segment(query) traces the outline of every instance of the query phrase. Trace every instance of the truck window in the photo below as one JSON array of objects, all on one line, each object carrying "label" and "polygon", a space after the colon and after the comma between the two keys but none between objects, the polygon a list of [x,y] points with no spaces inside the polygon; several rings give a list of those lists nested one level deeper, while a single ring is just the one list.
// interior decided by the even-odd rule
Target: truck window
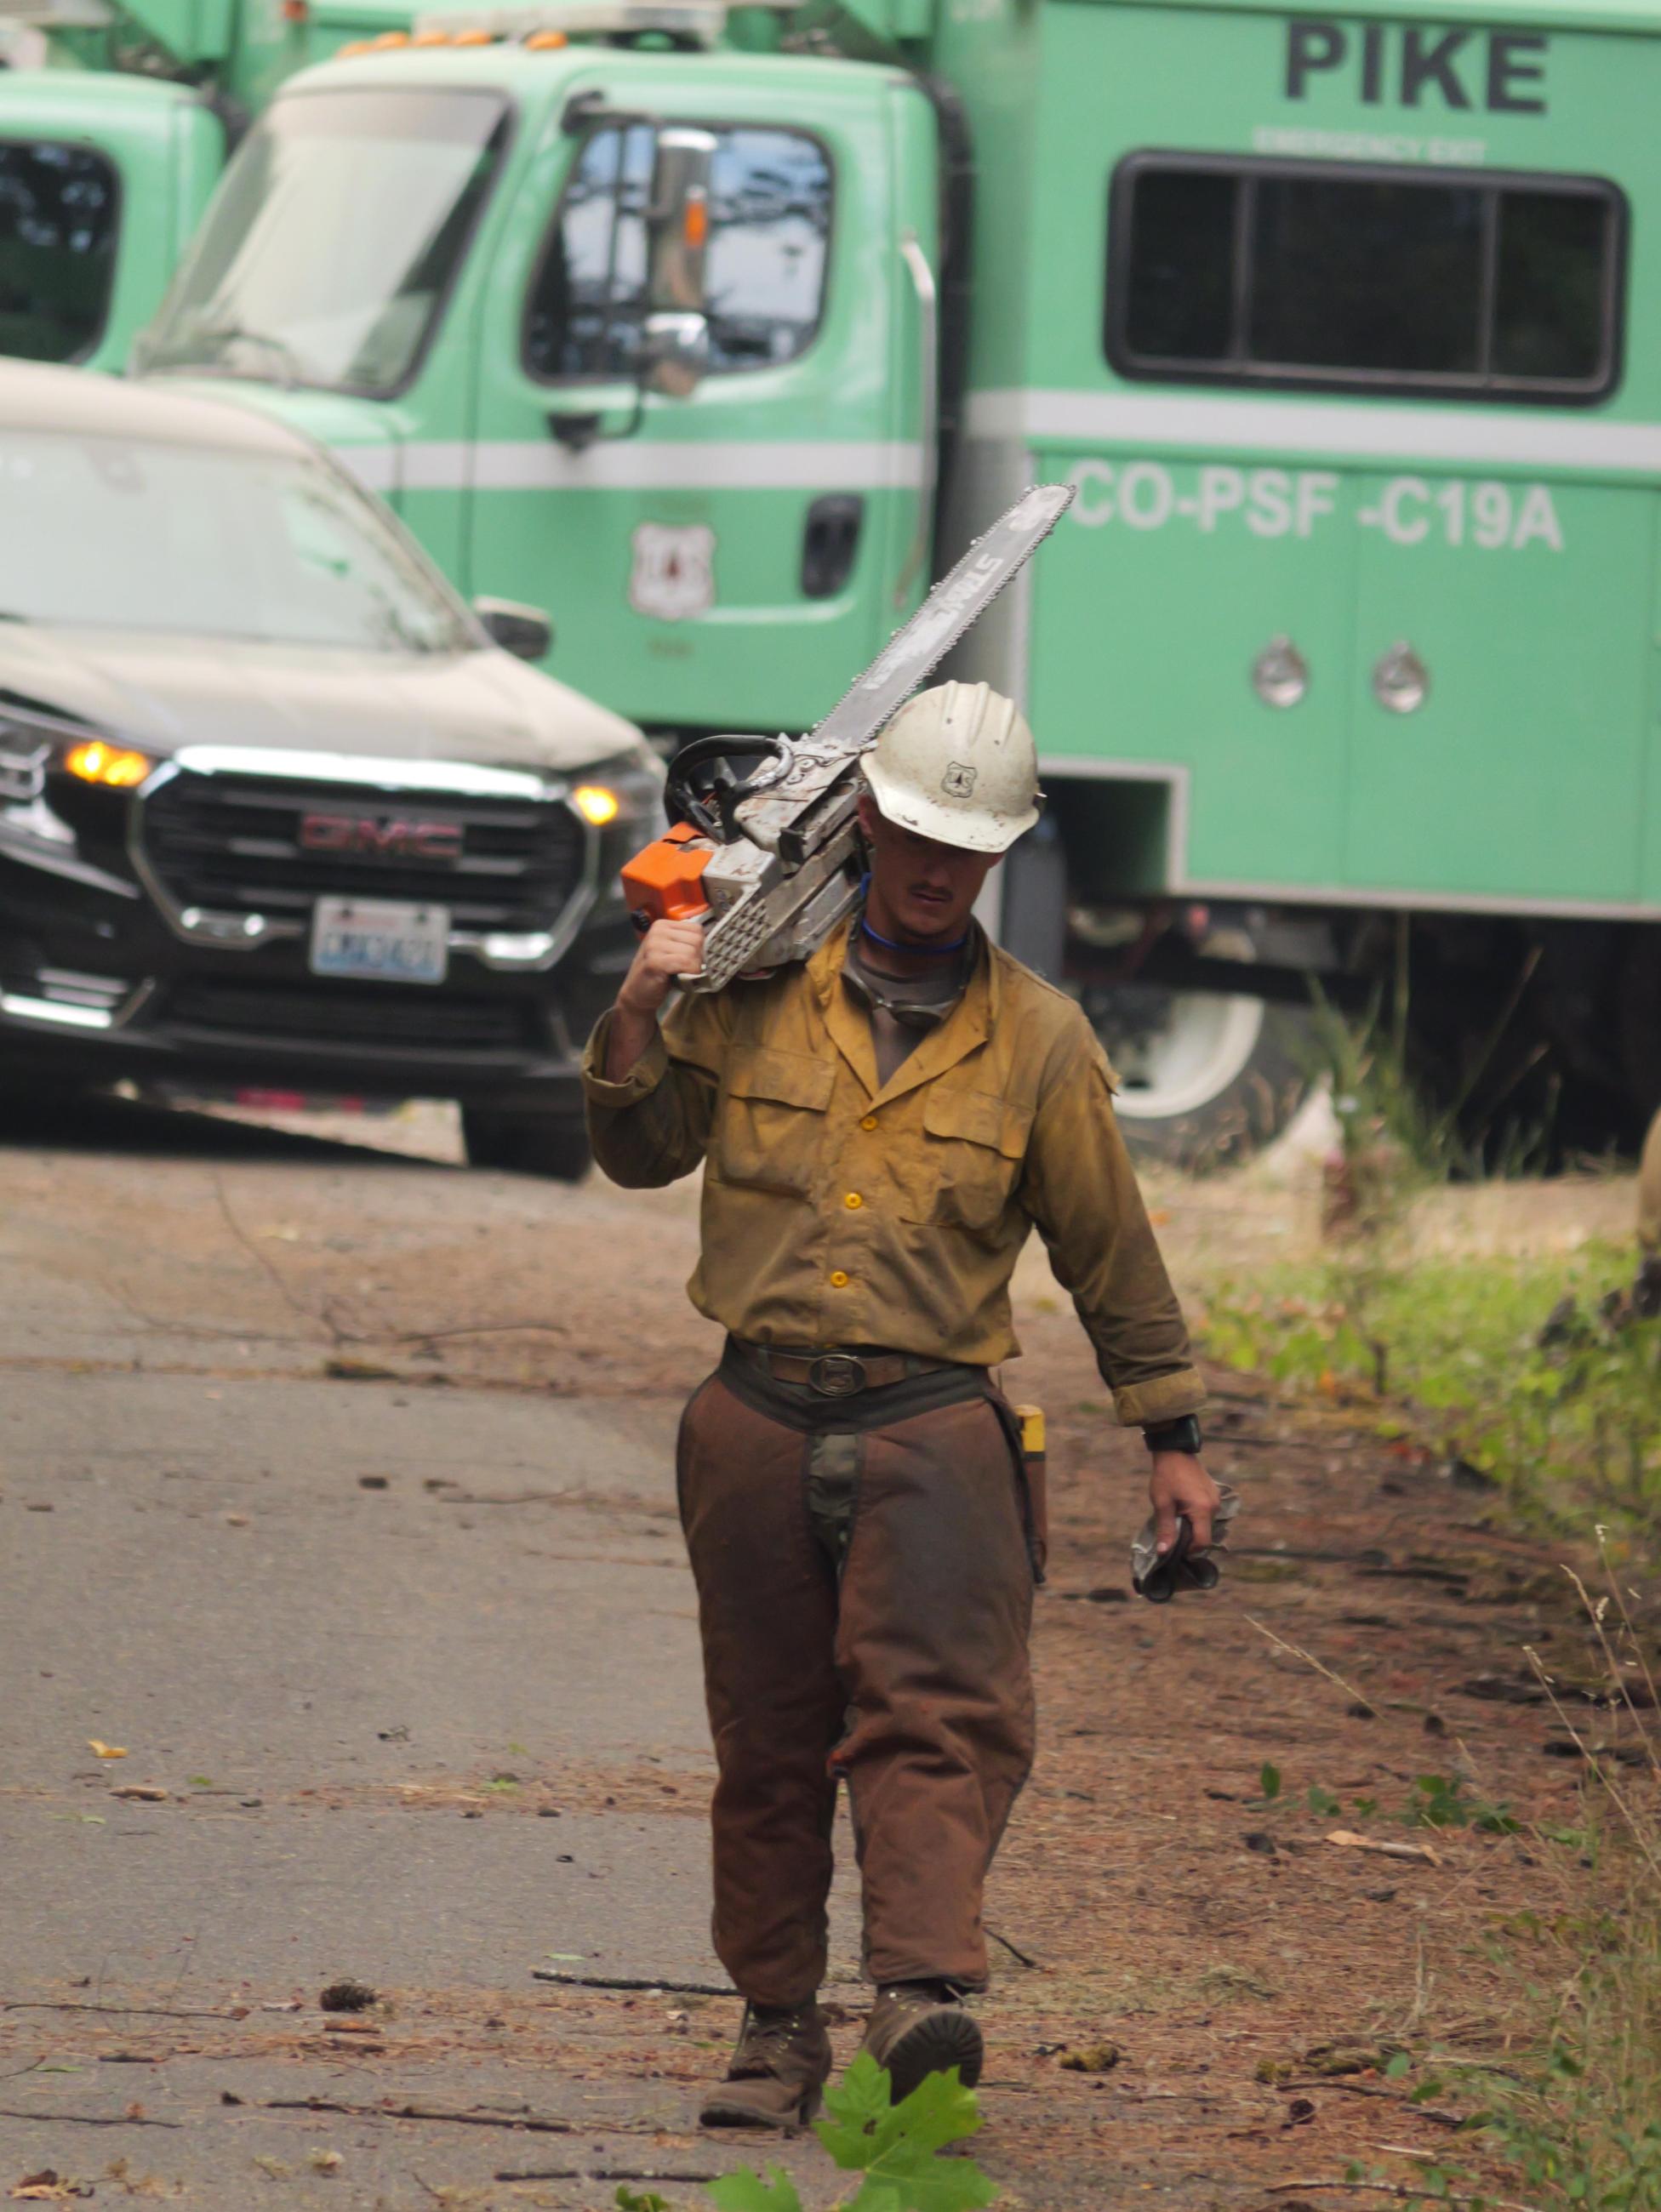
[{"label": "truck window", "polygon": [[281,100],[252,131],[231,165],[191,252],[141,348],[144,368],[179,368],[389,396],[413,375],[496,173],[508,134],[508,108],[496,94],[433,88],[316,91]]},{"label": "truck window", "polygon": [[1585,404],[1607,395],[1617,376],[1625,207],[1618,190],[1599,180],[1389,170],[1139,154],[1119,167],[1110,196],[1105,348],[1110,362],[1125,376]]},{"label": "truck window", "polygon": [[[821,313],[832,198],[830,159],[818,141],[799,131],[736,125],[718,130],[706,270],[711,369],[731,371],[776,365],[798,356],[812,341]],[[526,303],[523,356],[529,373],[545,380],[627,377],[634,373],[644,306],[646,251],[644,214],[653,159],[653,132],[648,125],[602,125],[586,138],[555,215]]]},{"label": "truck window", "polygon": [[54,142],[0,141],[0,355],[52,362],[71,362],[92,352],[102,333],[113,276],[119,189],[116,171],[107,157],[94,149]]}]

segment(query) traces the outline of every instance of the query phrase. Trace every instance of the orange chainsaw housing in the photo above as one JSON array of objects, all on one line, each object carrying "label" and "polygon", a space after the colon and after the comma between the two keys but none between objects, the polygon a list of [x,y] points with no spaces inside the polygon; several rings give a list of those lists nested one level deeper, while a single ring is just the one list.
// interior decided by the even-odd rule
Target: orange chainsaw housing
[{"label": "orange chainsaw housing", "polygon": [[689,823],[680,823],[636,854],[620,872],[624,896],[632,921],[642,933],[658,920],[692,920],[708,910],[709,902],[702,889],[701,878],[716,848],[713,842]]}]

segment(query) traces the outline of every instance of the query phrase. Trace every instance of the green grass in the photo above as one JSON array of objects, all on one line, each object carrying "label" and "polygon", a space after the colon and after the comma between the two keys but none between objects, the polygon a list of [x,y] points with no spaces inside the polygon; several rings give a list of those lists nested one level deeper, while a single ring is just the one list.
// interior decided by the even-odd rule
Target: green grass
[{"label": "green grass", "polygon": [[[1389,1244],[1366,1239],[1325,1266],[1278,1270],[1216,1291],[1196,1318],[1202,1344],[1221,1362],[1263,1374],[1295,1396],[1348,1403],[1384,1436],[1409,1436],[1492,1479],[1514,1511],[1536,1523],[1587,1534],[1591,1520],[1614,1527],[1635,1558],[1655,1559],[1661,1546],[1661,1323],[1605,1322],[1600,1304],[1631,1281],[1632,1255],[1614,1246],[1589,1244],[1569,1258],[1410,1260],[1390,1255]],[[1542,1328],[1566,1297],[1574,1304],[1542,1345]]]}]

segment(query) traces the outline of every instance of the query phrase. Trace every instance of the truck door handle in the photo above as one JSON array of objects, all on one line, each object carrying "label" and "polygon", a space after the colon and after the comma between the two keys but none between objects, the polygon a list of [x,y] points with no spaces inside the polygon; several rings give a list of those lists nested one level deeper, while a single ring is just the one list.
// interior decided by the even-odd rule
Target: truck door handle
[{"label": "truck door handle", "polygon": [[915,232],[908,230],[902,237],[899,250],[910,276],[919,313],[919,366],[922,387],[919,402],[919,437],[922,445],[919,511],[916,534],[895,586],[894,605],[902,607],[918,578],[928,574],[933,533],[938,462],[939,301],[935,276]]},{"label": "truck door handle", "polygon": [[816,498],[808,508],[802,547],[800,586],[804,598],[829,599],[843,588],[852,570],[862,526],[865,501],[861,495],[832,494]]}]

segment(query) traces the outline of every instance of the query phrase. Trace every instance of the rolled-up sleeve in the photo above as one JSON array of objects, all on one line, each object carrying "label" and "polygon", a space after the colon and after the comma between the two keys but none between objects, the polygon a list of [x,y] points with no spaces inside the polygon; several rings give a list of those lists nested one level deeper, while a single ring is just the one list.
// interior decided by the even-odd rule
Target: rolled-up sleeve
[{"label": "rolled-up sleeve", "polygon": [[1110,1073],[1099,1047],[1081,1020],[1076,1030],[1059,1039],[1045,1076],[1028,1145],[1022,1189],[1023,1203],[1046,1243],[1056,1278],[1071,1295],[1123,1423],[1134,1426],[1177,1419],[1200,1409],[1207,1394],[1192,1360],[1186,1328],[1156,1241],[1112,1106]]},{"label": "rolled-up sleeve", "polygon": [[660,1188],[690,1173],[702,1163],[709,1140],[726,1042],[725,1023],[719,998],[682,996],[624,1079],[613,1083],[604,1076],[612,1015],[603,1015],[588,1041],[581,1071],[587,1127],[598,1164],[611,1180],[627,1188]]}]

